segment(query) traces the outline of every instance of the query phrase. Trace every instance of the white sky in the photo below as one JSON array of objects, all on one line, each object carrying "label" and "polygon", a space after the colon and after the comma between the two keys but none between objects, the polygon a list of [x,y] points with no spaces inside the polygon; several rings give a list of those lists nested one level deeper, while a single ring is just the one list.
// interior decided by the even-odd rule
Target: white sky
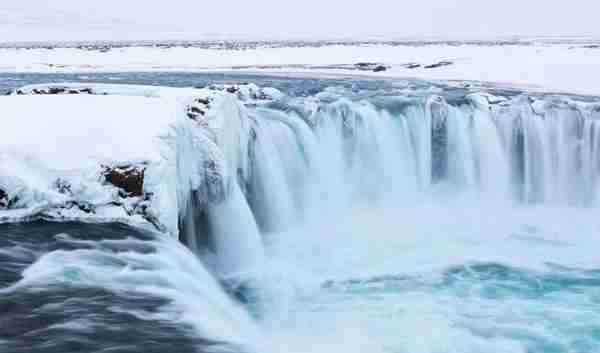
[{"label": "white sky", "polygon": [[204,34],[242,35],[252,37],[350,37],[376,35],[413,36],[478,37],[505,35],[600,35],[600,26],[597,19],[600,12],[600,0],[504,0],[498,1],[476,0],[360,0],[210,0],[160,0],[100,0],[96,1],[78,0],[0,0],[0,42],[17,40],[102,39],[150,39],[176,37],[191,38]]}]

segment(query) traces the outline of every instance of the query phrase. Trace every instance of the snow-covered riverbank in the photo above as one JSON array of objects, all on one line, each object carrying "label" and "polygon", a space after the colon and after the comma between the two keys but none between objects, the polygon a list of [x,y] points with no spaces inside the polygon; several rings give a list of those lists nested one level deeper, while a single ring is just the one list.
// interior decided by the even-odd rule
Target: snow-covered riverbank
[{"label": "snow-covered riverbank", "polygon": [[[207,71],[224,70],[272,72],[290,74],[294,73],[360,75],[383,78],[414,78],[440,80],[481,81],[548,90],[587,94],[600,94],[600,50],[594,45],[559,43],[533,43],[525,45],[482,45],[454,43],[450,44],[414,45],[335,45],[284,47],[253,46],[239,50],[233,49],[175,46],[103,47],[97,50],[87,48],[21,49],[8,48],[0,49],[0,72],[106,72],[151,71]],[[366,67],[359,64],[375,64]],[[380,66],[386,69],[372,70]]]}]

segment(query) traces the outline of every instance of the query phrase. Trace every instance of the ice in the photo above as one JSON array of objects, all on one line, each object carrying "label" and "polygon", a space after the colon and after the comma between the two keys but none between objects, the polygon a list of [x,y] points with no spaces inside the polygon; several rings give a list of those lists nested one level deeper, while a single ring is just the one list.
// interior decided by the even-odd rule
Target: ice
[{"label": "ice", "polygon": [[[405,203],[430,197],[478,199],[501,204],[511,202],[595,205],[598,198],[598,152],[597,103],[582,103],[566,96],[541,96],[497,97],[487,93],[466,95],[462,106],[440,96],[386,97],[385,109],[369,100],[351,100],[343,89],[331,89],[317,97],[284,97],[281,92],[252,85],[226,85],[199,89],[104,85],[61,85],[25,87],[0,100],[6,112],[6,129],[0,132],[0,140],[5,142],[0,151],[0,189],[8,194],[10,206],[0,212],[0,221],[40,216],[63,220],[114,221],[150,225],[179,238],[198,253],[208,248],[221,257],[215,261],[224,273],[238,273],[262,263],[262,237],[304,224],[309,225],[372,205],[379,207],[401,200]],[[105,171],[126,170],[128,165],[143,169],[143,193],[133,194],[106,181]]]},{"label": "ice", "polygon": [[[88,219],[98,221],[128,220],[134,223],[144,223],[144,218],[155,220],[159,228],[173,235],[178,235],[178,220],[192,190],[207,188],[205,168],[208,161],[219,167],[213,170],[214,183],[227,184],[230,177],[237,168],[236,143],[228,140],[235,138],[236,125],[230,127],[228,114],[236,113],[237,100],[230,94],[216,90],[182,89],[120,85],[59,84],[30,86],[19,89],[19,94],[0,97],[3,127],[0,133],[0,187],[13,202],[9,210],[0,210],[0,220],[10,220],[42,214],[47,217],[63,219]],[[102,174],[108,169],[125,165],[133,165],[144,169],[143,187],[145,194],[144,198],[124,197],[116,187],[105,182]],[[194,99],[210,100],[210,106],[206,108],[202,121],[192,121],[186,114],[186,109]],[[81,91],[81,94],[40,94],[40,92],[62,91]],[[232,163],[228,168],[225,156],[231,159]]]},{"label": "ice", "polygon": [[[408,42],[403,45],[346,43],[342,45],[316,45],[296,46],[279,42],[276,46],[250,46],[244,50],[203,47],[187,47],[173,45],[168,47],[137,46],[121,47],[103,52],[99,50],[83,50],[71,47],[48,49],[0,49],[0,72],[124,72],[147,71],[214,71],[218,70],[255,71],[283,74],[340,75],[355,75],[375,77],[412,78],[451,81],[478,81],[536,89],[589,94],[600,94],[597,84],[600,78],[600,51],[592,45],[570,41],[523,42],[515,41],[507,44],[456,42],[463,45],[453,45],[446,42],[434,42],[428,45]],[[354,69],[356,64],[361,62],[380,63],[390,68],[381,72],[368,72]]]}]

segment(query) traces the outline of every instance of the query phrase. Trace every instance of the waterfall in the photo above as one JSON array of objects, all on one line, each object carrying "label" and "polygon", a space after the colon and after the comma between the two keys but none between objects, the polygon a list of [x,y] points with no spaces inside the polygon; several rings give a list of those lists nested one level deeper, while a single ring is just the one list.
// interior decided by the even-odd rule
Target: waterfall
[{"label": "waterfall", "polygon": [[185,242],[192,248],[209,247],[217,256],[220,270],[229,273],[256,267],[262,260],[262,242],[268,241],[269,236],[303,224],[326,223],[353,209],[412,204],[421,200],[441,197],[447,200],[467,198],[494,203],[556,203],[583,206],[594,205],[597,199],[600,164],[600,132],[596,103],[577,102],[567,97],[533,97],[525,95],[497,99],[485,94],[471,94],[450,100],[443,96],[392,96],[352,99],[341,94],[322,97],[285,97],[275,102],[241,104],[228,110],[228,137],[221,142],[228,167],[229,193],[223,200],[207,204],[201,200],[192,209],[201,230],[186,228],[183,233],[210,233],[209,239],[195,236]]},{"label": "waterfall", "polygon": [[207,211],[209,222],[214,239],[215,251],[219,262],[218,267],[221,272],[227,275],[234,275],[242,272],[256,269],[260,267],[263,255],[259,233],[256,223],[238,185],[234,184],[230,195],[224,202],[214,205],[209,206]]}]

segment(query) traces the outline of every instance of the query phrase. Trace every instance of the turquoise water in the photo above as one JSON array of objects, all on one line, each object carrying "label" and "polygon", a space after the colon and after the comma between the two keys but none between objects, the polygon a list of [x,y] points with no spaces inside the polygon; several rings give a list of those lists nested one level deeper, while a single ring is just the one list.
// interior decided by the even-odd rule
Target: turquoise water
[{"label": "turquoise water", "polygon": [[[491,204],[481,199],[429,199],[416,202],[404,200],[377,208],[356,209],[324,215],[313,223],[263,234],[266,254],[265,272],[240,279],[228,279],[223,285],[250,315],[258,334],[252,337],[251,348],[225,345],[229,351],[344,353],[600,353],[600,220],[597,209],[553,204]],[[55,342],[56,352],[83,351],[91,341],[98,350],[113,349],[118,352],[215,351],[224,348],[206,332],[230,333],[229,340],[246,335],[247,328],[224,325],[228,310],[209,310],[213,304],[203,289],[208,280],[202,264],[174,244],[164,247],[137,231],[111,226],[32,224],[0,227],[0,277],[3,288],[22,280],[28,268],[44,269],[39,260],[45,254],[73,286],[42,276],[36,289],[0,297],[0,344],[8,348],[2,352],[47,352],[47,345]],[[378,105],[377,97],[408,90],[418,94],[442,91],[448,100],[465,95],[465,90],[416,82],[360,81],[281,78],[246,75],[167,73],[125,73],[121,74],[0,74],[0,89],[9,90],[29,83],[79,81],[187,86],[202,86],[210,83],[247,81],[278,88],[294,97],[312,96],[330,86],[343,87],[343,94],[352,97],[368,96]],[[64,232],[99,244],[64,242],[56,235]],[[80,263],[61,263],[62,252],[78,251]],[[96,255],[90,260],[84,251],[93,247],[111,262],[98,263]],[[111,248],[99,242],[106,237],[114,237],[123,247]],[[111,277],[113,271],[125,271],[128,287]],[[88,268],[102,280],[81,284]],[[171,260],[189,257],[184,267],[172,266]],[[105,310],[116,303],[132,312]],[[82,316],[88,320],[88,326],[72,325]],[[2,310],[17,329],[4,325]],[[172,305],[183,298],[184,305]],[[509,97],[517,92],[503,91]],[[49,304],[54,310],[43,310]]]},{"label": "turquoise water", "polygon": [[308,345],[310,351],[322,352],[334,349],[349,352],[420,352],[587,353],[600,352],[600,258],[595,247],[600,235],[600,225],[593,211],[573,208],[538,207],[492,208],[456,204],[452,207],[414,207],[410,209],[357,214],[336,224],[289,233],[274,239],[269,249],[272,272],[256,286],[263,297],[253,302],[261,305],[251,307],[260,313],[257,317],[279,349],[285,351],[286,345],[301,347]]}]

